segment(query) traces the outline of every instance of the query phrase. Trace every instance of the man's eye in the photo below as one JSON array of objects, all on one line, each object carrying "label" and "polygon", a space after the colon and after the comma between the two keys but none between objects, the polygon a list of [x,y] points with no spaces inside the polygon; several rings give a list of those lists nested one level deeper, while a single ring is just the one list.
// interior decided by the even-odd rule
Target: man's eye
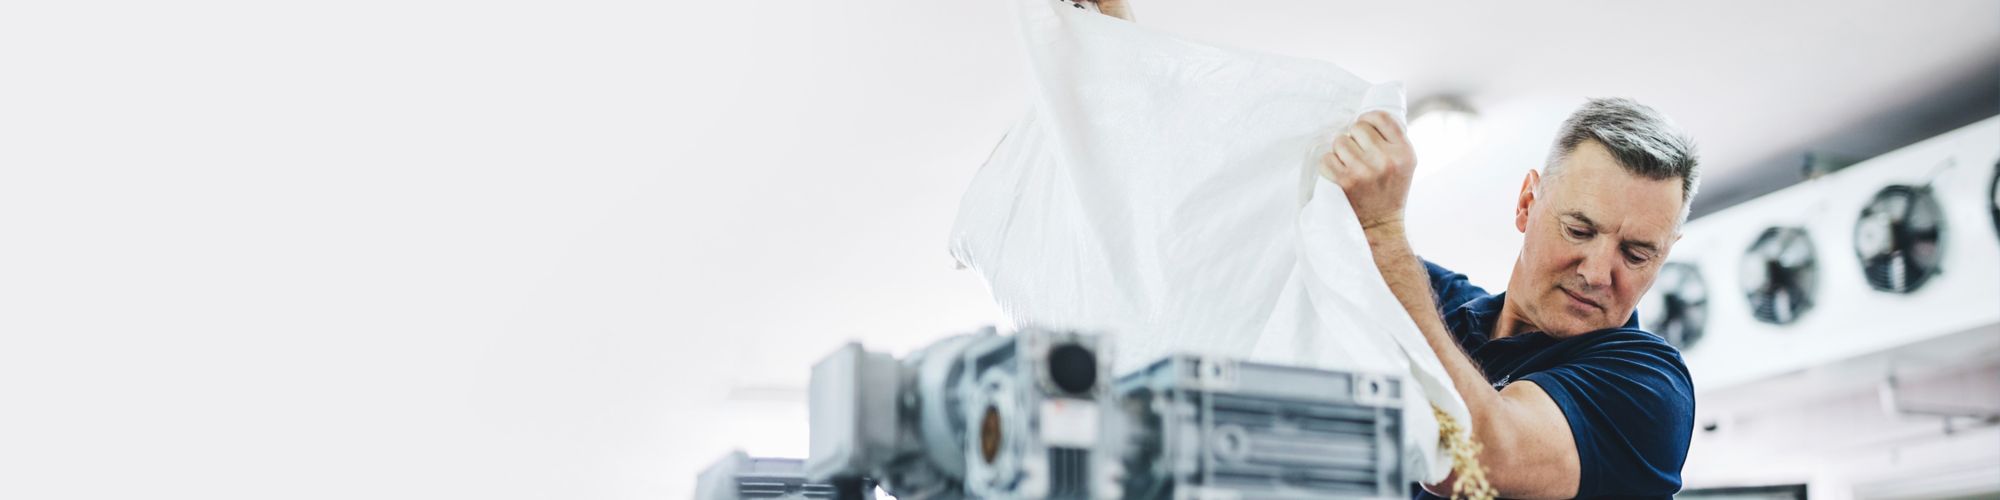
[{"label": "man's eye", "polygon": [[1627,253],[1628,264],[1635,265],[1643,264],[1649,260],[1649,256],[1637,253]]},{"label": "man's eye", "polygon": [[1569,236],[1573,238],[1586,238],[1591,235],[1585,230],[1574,227],[1566,227],[1565,229]]}]

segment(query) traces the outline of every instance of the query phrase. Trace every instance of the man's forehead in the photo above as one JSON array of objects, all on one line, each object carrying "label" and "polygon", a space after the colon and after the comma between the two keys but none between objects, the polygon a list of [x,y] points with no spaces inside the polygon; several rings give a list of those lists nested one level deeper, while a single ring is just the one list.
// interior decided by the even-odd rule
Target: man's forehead
[{"label": "man's forehead", "polygon": [[1597,231],[1615,234],[1621,241],[1655,249],[1661,248],[1670,239],[1675,228],[1672,223],[1661,224],[1657,221],[1634,220],[1627,218],[1598,216],[1594,218],[1588,210],[1580,208],[1558,209],[1558,215],[1573,223],[1587,226]]},{"label": "man's forehead", "polygon": [[1651,179],[1629,171],[1618,163],[1608,150],[1595,141],[1583,141],[1572,154],[1562,160],[1554,180],[1567,197],[1603,212],[1619,212],[1604,214],[1624,216],[1626,211],[1637,212],[1642,214],[1664,212],[1669,227],[1679,222],[1680,209],[1684,203],[1683,180],[1678,178]]},{"label": "man's forehead", "polygon": [[1580,182],[1560,182],[1551,204],[1558,215],[1592,227],[1598,231],[1615,233],[1622,239],[1648,243],[1656,248],[1673,237],[1680,223],[1680,206],[1678,192],[1665,192],[1667,187],[1659,186],[1662,182],[1629,175],[1630,181],[1611,185],[1587,186]]},{"label": "man's forehead", "polygon": [[1647,178],[1624,168],[1605,146],[1593,140],[1583,140],[1570,155],[1564,157],[1555,176],[1557,184],[1570,184],[1569,188],[1603,196],[1619,202],[1661,202],[1674,205],[1674,216],[1678,216],[1682,202],[1682,180],[1678,178]]}]

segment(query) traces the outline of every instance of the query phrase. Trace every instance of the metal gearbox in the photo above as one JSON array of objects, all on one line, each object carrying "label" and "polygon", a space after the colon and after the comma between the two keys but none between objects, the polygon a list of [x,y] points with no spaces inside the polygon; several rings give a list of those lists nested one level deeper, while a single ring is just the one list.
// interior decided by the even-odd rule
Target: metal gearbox
[{"label": "metal gearbox", "polygon": [[872,486],[861,480],[847,481],[839,484],[811,482],[805,478],[802,459],[754,458],[740,451],[736,451],[714,463],[699,476],[695,500],[800,500],[846,498],[873,500]]},{"label": "metal gearbox", "polygon": [[1401,469],[1403,389],[1399,378],[1175,355],[1121,378],[1117,385],[1125,415],[1134,428],[1126,448],[1125,499],[1251,499],[1406,498],[1409,493]]}]

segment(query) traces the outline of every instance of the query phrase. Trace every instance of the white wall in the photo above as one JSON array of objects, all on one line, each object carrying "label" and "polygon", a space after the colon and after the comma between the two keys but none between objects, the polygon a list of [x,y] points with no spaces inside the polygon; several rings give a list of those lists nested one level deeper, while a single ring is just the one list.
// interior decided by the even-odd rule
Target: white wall
[{"label": "white wall", "polygon": [[1885,407],[1879,384],[1892,371],[1898,378],[1897,400],[1904,408],[1947,408],[1992,413],[2000,410],[2000,324],[1918,343],[1916,347],[1831,364],[1721,390],[1705,391],[1698,399],[1698,427],[1683,475],[1688,488],[1797,484],[1807,484],[1813,498],[1935,498],[2000,493],[2000,426],[1970,418],[1945,419],[1912,413],[1893,413]]},{"label": "white wall", "polygon": [[900,348],[995,316],[977,280],[954,270],[943,244],[959,191],[1018,108],[1014,49],[1003,1],[934,9],[887,2],[358,2],[11,3],[0,10],[0,498],[685,498],[701,465],[732,447],[795,456],[805,453],[804,410],[754,388],[802,379],[813,357],[852,337]]}]

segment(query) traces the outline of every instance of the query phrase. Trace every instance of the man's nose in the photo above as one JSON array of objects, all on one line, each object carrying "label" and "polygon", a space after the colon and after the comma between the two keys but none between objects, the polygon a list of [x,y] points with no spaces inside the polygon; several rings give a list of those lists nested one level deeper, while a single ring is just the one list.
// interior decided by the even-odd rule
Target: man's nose
[{"label": "man's nose", "polygon": [[1618,258],[1618,250],[1614,247],[1607,250],[1603,249],[1597,249],[1587,254],[1579,266],[1577,272],[1584,282],[1585,287],[1593,291],[1608,288],[1611,284],[1612,269]]}]

